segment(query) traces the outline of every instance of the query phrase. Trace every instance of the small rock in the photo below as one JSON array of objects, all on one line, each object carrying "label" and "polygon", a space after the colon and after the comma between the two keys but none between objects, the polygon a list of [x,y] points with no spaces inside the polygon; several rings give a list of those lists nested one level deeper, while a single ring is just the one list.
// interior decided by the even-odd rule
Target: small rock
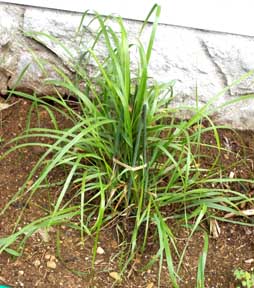
[{"label": "small rock", "polygon": [[18,283],[20,287],[24,287],[24,283],[20,281],[18,281]]},{"label": "small rock", "polygon": [[57,263],[51,260],[47,262],[47,268],[53,269],[57,269],[56,268],[57,265],[55,264]]},{"label": "small rock", "polygon": [[98,247],[97,250],[97,254],[101,255],[104,254],[105,254],[105,252],[103,248],[102,247]]},{"label": "small rock", "polygon": [[18,271],[18,275],[21,276],[25,275],[24,274],[24,272],[25,271],[22,270]]},{"label": "small rock", "polygon": [[244,262],[248,264],[250,264],[254,262],[254,258],[251,258],[244,261]]},{"label": "small rock", "polygon": [[109,275],[110,277],[117,281],[121,281],[121,275],[120,277],[119,273],[115,272],[110,272]]},{"label": "small rock", "polygon": [[48,260],[52,257],[51,256],[50,254],[46,254],[45,257],[46,260]]},{"label": "small rock", "polygon": [[40,266],[41,263],[39,259],[36,259],[33,263],[33,264],[36,268]]},{"label": "small rock", "polygon": [[229,178],[232,179],[233,179],[235,174],[232,170],[229,175]]}]

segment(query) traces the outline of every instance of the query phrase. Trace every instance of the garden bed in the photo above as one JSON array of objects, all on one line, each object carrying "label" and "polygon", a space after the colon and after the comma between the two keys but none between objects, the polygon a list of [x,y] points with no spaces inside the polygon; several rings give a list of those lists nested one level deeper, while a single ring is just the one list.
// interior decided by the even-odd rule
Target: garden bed
[{"label": "garden bed", "polygon": [[[129,245],[121,237],[116,221],[101,230],[98,246],[102,249],[98,249],[94,270],[91,266],[93,239],[88,237],[83,244],[80,240],[80,233],[65,224],[51,228],[48,236],[43,230],[36,233],[27,241],[22,256],[16,258],[4,252],[0,255],[0,284],[8,284],[15,287],[111,287],[114,282],[113,271],[118,273],[124,259],[124,245]],[[252,227],[219,222],[219,235],[210,234],[209,249],[205,271],[206,287],[236,287],[233,274],[236,268],[241,268],[250,272],[254,264],[254,228]],[[223,152],[220,159],[220,164],[226,174],[236,177],[253,179],[254,143],[254,133],[247,131],[240,131],[236,133],[229,130],[219,130],[222,147],[230,149],[230,153]],[[38,147],[31,147],[16,151],[10,154],[0,162],[0,208],[1,210],[23,184],[30,171],[45,149]],[[12,233],[17,218],[23,209],[25,213],[20,224],[21,226],[43,216],[45,211],[50,208],[51,201],[58,194],[58,190],[53,188],[37,191],[35,196],[28,206],[24,207],[24,202],[20,201],[14,202],[0,219],[0,238]],[[144,287],[148,288],[157,287],[158,277],[158,268],[156,264],[144,272],[139,270],[159,249],[158,243],[152,238],[148,238],[148,244],[144,255],[137,255],[124,274],[122,281],[115,286],[124,287]],[[11,96],[10,101],[13,105],[0,113],[0,135],[2,140],[1,155],[10,147],[3,145],[24,131],[27,124],[27,117],[31,105],[29,101]],[[196,278],[198,258],[202,250],[204,240],[203,233],[197,231],[189,241],[184,260],[180,273],[182,279],[179,283],[180,287],[196,287]],[[172,221],[171,228],[174,232],[179,250],[183,249],[188,237],[186,229],[179,223]],[[32,126],[51,127],[52,125],[50,118],[46,111],[40,109],[32,113]],[[166,264],[162,264],[161,278],[161,287],[172,287],[169,283]],[[132,233],[132,222],[124,218],[118,220],[124,223],[124,232],[128,240],[128,234]],[[60,169],[51,174],[53,178],[61,180],[64,174]],[[212,161],[217,155],[217,150],[205,148]],[[208,133],[203,139],[204,143],[210,144],[214,141],[212,135]],[[250,197],[254,188],[250,184],[244,188]],[[69,123],[64,119],[59,118],[62,127],[68,127]],[[209,232],[209,225],[204,221],[201,226]],[[231,220],[246,222],[244,218],[236,218],[232,217]],[[173,210],[169,207],[164,212],[170,214]],[[38,114],[40,120],[38,124]]]}]

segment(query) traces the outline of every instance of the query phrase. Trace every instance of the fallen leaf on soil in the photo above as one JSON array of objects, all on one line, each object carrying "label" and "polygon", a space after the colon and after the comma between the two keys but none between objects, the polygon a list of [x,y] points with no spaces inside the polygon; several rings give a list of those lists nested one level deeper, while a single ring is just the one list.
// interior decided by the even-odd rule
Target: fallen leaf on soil
[{"label": "fallen leaf on soil", "polygon": [[149,283],[146,288],[153,288],[154,286],[154,284],[153,283]]},{"label": "fallen leaf on soil", "polygon": [[50,241],[50,237],[48,232],[47,229],[43,228],[45,229],[38,229],[37,231],[39,234],[43,242],[48,242]]},{"label": "fallen leaf on soil", "polygon": [[129,171],[133,171],[133,172],[146,168],[147,164],[142,165],[133,167],[128,165],[124,163],[119,161],[118,159],[114,158],[113,157],[113,162],[125,168]]},{"label": "fallen leaf on soil", "polygon": [[115,272],[111,272],[110,271],[109,276],[117,281],[121,281],[121,275],[120,277],[119,273]]},{"label": "fallen leaf on soil", "polygon": [[0,110],[3,110],[8,108],[12,105],[10,105],[6,103],[0,103]]},{"label": "fallen leaf on soil", "polygon": [[32,179],[30,180],[26,183],[26,187],[29,188],[33,185],[34,181]]},{"label": "fallen leaf on soil", "polygon": [[141,258],[138,254],[134,260],[135,264],[140,264],[141,262]]},{"label": "fallen leaf on soil", "polygon": [[224,154],[224,157],[227,161],[229,158],[230,157],[226,154]]},{"label": "fallen leaf on soil", "polygon": [[101,255],[104,254],[105,254],[105,252],[103,248],[102,247],[98,247],[97,250],[97,254]]},{"label": "fallen leaf on soil", "polygon": [[213,238],[217,239],[219,236],[221,232],[220,228],[216,219],[210,219],[210,233]]}]

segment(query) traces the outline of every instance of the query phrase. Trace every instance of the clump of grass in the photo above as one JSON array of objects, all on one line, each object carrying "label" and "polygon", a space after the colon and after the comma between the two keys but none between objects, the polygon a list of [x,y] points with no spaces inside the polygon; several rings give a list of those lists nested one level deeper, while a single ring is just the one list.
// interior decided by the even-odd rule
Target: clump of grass
[{"label": "clump of grass", "polygon": [[[123,273],[136,254],[145,251],[151,226],[156,227],[155,234],[159,242],[158,252],[147,265],[151,265],[158,260],[160,271],[165,257],[169,276],[174,287],[178,287],[180,279],[178,273],[185,254],[186,246],[182,252],[177,250],[177,243],[168,223],[169,218],[183,221],[191,229],[190,238],[204,219],[223,219],[218,216],[217,211],[239,214],[238,203],[252,201],[248,197],[236,191],[222,188],[219,184],[235,181],[245,181],[241,179],[221,178],[215,168],[217,159],[209,169],[200,167],[200,147],[205,144],[200,143],[201,136],[210,131],[214,136],[216,145],[209,148],[221,150],[217,128],[208,116],[209,103],[203,107],[197,108],[190,119],[179,121],[174,118],[175,110],[169,105],[173,95],[173,82],[165,83],[158,83],[149,78],[149,65],[161,8],[155,4],[141,28],[140,35],[154,12],[155,16],[148,45],[144,46],[139,36],[134,43],[129,43],[128,34],[121,17],[103,17],[97,14],[91,22],[97,21],[100,25],[91,47],[84,51],[79,62],[72,65],[78,78],[72,80],[57,67],[53,67],[61,80],[46,81],[47,83],[65,89],[75,100],[79,107],[74,109],[55,88],[57,96],[46,96],[39,98],[29,94],[11,90],[11,93],[34,101],[34,107],[39,105],[48,111],[55,128],[51,129],[41,128],[31,128],[12,141],[30,140],[17,145],[8,152],[28,146],[38,145],[48,148],[29,175],[27,182],[40,170],[39,177],[27,190],[26,182],[1,213],[2,215],[11,203],[26,194],[29,202],[39,188],[45,187],[50,172],[57,167],[65,167],[66,177],[57,199],[48,215],[25,226],[18,231],[0,240],[0,251],[5,251],[17,255],[17,251],[12,250],[9,246],[23,236],[20,247],[24,244],[27,238],[40,228],[46,228],[63,222],[72,223],[79,229],[82,241],[87,235],[93,235],[95,240],[93,255],[95,260],[98,237],[101,230],[106,224],[120,216],[130,218],[133,224],[127,260],[122,268]],[[204,250],[199,261],[198,268],[197,287],[204,287],[204,273],[209,238],[205,236]],[[68,129],[60,130],[54,112],[63,114],[73,125]],[[96,54],[96,46],[102,41],[107,49],[107,54],[103,59]],[[131,50],[138,54],[137,68],[136,72],[131,72]],[[95,64],[96,70],[91,77],[85,68],[91,61]],[[164,213],[164,208],[172,205],[176,208],[170,216]],[[54,144],[36,142],[37,137],[49,138]],[[119,33],[114,32],[110,25],[111,20],[119,25]],[[72,193],[71,200],[66,201],[65,196],[71,189]],[[173,260],[173,250],[178,258],[178,268]],[[209,127],[201,126],[203,119],[210,123]],[[42,34],[53,41],[53,37]],[[85,87],[80,86],[81,81],[85,83]],[[36,59],[42,68],[43,63]],[[33,34],[35,38],[42,33]],[[71,57],[71,53],[62,45]]]}]

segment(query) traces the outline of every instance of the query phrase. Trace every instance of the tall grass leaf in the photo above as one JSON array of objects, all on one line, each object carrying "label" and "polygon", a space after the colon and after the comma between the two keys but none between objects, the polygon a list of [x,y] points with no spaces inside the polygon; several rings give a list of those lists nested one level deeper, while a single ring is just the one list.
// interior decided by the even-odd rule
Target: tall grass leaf
[{"label": "tall grass leaf", "polygon": [[204,236],[204,245],[202,253],[199,258],[198,264],[197,279],[197,284],[196,288],[205,288],[205,269],[207,257],[208,249],[209,237],[207,233],[205,231]]},{"label": "tall grass leaf", "polygon": [[160,246],[160,257],[161,259],[160,266],[162,266],[163,252],[164,251],[165,253],[167,264],[169,274],[174,288],[178,288],[179,287],[177,283],[176,273],[174,267],[172,258],[169,244],[168,237],[170,237],[165,230],[165,227],[166,225],[160,215],[155,214],[153,217],[154,217],[154,221],[155,221],[159,236]]},{"label": "tall grass leaf", "polygon": [[180,258],[179,260],[177,272],[178,273],[182,264],[186,251],[186,250],[188,247],[189,242],[193,235],[193,234],[197,229],[205,215],[207,210],[207,207],[204,203],[203,206],[201,206],[197,208],[198,214],[198,216],[191,231],[191,232],[188,237],[187,242],[184,247]]}]

